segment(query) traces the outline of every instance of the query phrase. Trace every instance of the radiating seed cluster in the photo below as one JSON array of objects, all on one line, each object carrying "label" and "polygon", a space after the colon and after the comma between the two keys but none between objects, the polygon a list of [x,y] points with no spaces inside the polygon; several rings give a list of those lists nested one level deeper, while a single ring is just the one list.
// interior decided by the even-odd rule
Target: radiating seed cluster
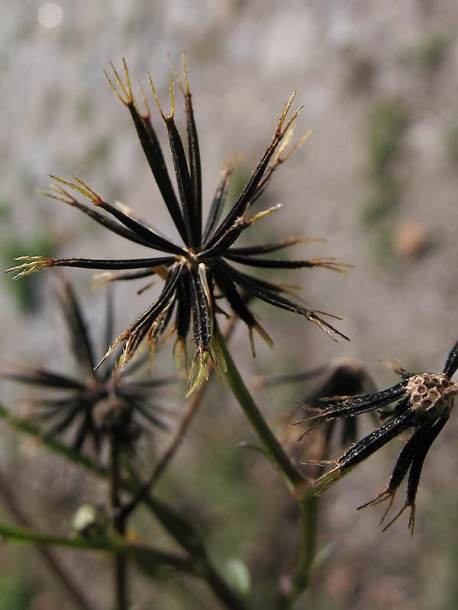
[{"label": "radiating seed cluster", "polygon": [[407,490],[405,503],[392,519],[384,526],[383,531],[389,528],[402,514],[406,509],[410,509],[409,528],[414,533],[416,498],[424,463],[430,449],[440,434],[450,417],[458,390],[458,385],[452,379],[458,369],[458,342],[457,340],[447,356],[443,369],[440,373],[424,373],[414,374],[401,367],[395,369],[402,379],[399,383],[382,391],[354,396],[344,396],[326,399],[326,405],[322,408],[315,408],[317,413],[305,420],[310,431],[321,424],[339,419],[345,420],[373,411],[379,414],[381,425],[355,443],[351,444],[347,450],[335,460],[331,462],[334,467],[315,481],[314,486],[321,493],[360,463],[400,435],[409,430],[411,434],[399,454],[387,486],[375,498],[359,507],[375,506],[387,500],[388,506],[381,520],[384,524],[393,505],[395,496],[402,483],[407,479]]},{"label": "radiating seed cluster", "polygon": [[[251,310],[251,300],[258,300],[305,317],[332,338],[348,338],[325,319],[341,319],[331,314],[306,308],[284,296],[285,287],[240,270],[239,266],[281,270],[320,267],[342,272],[349,266],[330,258],[298,259],[273,258],[268,255],[308,240],[294,236],[271,243],[262,243],[249,246],[237,246],[238,238],[255,223],[278,209],[279,205],[253,214],[253,210],[277,169],[301,145],[308,133],[291,145],[292,130],[302,107],[291,112],[295,94],[285,103],[273,135],[250,178],[230,208],[225,210],[231,178],[238,163],[229,161],[224,167],[205,223],[203,217],[203,198],[200,150],[185,57],[183,54],[183,77],[172,63],[170,82],[171,113],[164,113],[150,76],[149,83],[168,137],[176,184],[167,166],[166,157],[153,124],[147,100],[142,88],[140,92],[144,105],[142,110],[135,99],[127,66],[123,60],[124,77],[111,64],[112,74],[104,73],[116,96],[130,113],[142,148],[164,203],[181,238],[181,244],[162,235],[150,223],[139,218],[127,206],[109,203],[78,177],[68,180],[54,176],[48,196],[78,209],[101,225],[119,236],[147,249],[146,257],[139,259],[95,259],[81,258],[57,259],[39,256],[19,257],[20,264],[7,271],[15,271],[17,279],[46,268],[60,266],[103,270],[97,282],[128,281],[157,276],[165,281],[162,292],[151,304],[111,345],[98,366],[120,345],[125,345],[117,367],[121,369],[148,344],[153,354],[160,335],[166,338],[175,332],[177,360],[186,352],[188,335],[192,335],[195,353],[188,381],[189,394],[208,377],[207,360],[212,360],[218,370],[224,370],[225,364],[215,338],[216,314],[226,314],[219,301],[223,297],[236,317],[247,325],[254,354],[253,332],[257,332],[271,346],[272,341]],[[175,80],[184,100],[186,120],[186,138],[180,134],[175,119]],[[90,206],[74,197],[78,192],[92,202]]]},{"label": "radiating seed cluster", "polygon": [[[57,294],[69,332],[72,351],[77,366],[67,375],[44,367],[19,367],[13,372],[1,375],[12,381],[47,390],[49,394],[41,396],[38,391],[32,402],[33,408],[31,416],[42,428],[43,435],[47,437],[63,437],[76,452],[92,455],[99,461],[103,461],[110,444],[115,442],[122,449],[131,452],[135,451],[135,446],[143,431],[148,429],[150,425],[158,430],[165,430],[169,428],[165,418],[167,411],[154,402],[154,389],[169,383],[174,379],[143,379],[132,376],[133,368],[122,377],[113,375],[113,367],[96,369],[96,348],[86,324],[79,301],[70,284],[61,278],[62,286]],[[111,337],[113,324],[111,300],[108,300],[105,320],[106,324],[104,336]]]},{"label": "radiating seed cluster", "polygon": [[410,401],[412,409],[423,416],[427,416],[431,418],[436,418],[443,415],[449,415],[453,407],[456,390],[450,392],[450,388],[454,385],[450,379],[443,373],[439,374],[423,373],[409,377],[406,389],[407,394],[410,394]]}]

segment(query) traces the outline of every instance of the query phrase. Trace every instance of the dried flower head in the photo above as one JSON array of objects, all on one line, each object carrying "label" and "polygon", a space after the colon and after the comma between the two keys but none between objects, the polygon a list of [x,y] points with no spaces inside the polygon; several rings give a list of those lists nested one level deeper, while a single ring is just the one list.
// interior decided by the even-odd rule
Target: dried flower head
[{"label": "dried flower head", "polygon": [[[311,430],[306,430],[298,440],[295,427],[304,423],[298,420],[299,413],[305,412],[309,414],[322,404],[325,397],[334,396],[354,396],[375,390],[374,384],[365,368],[358,362],[351,359],[338,359],[333,362],[315,369],[292,373],[267,375],[256,377],[253,383],[257,388],[269,388],[273,386],[288,384],[300,384],[302,399],[291,411],[282,416],[282,422],[289,424],[284,433],[283,443],[288,445],[288,454],[293,458],[296,465],[304,464],[313,458],[320,460],[326,459],[332,449],[346,447],[358,438],[358,420],[354,418],[348,418],[341,421],[330,420],[310,437],[308,445],[301,445],[297,442]],[[316,465],[308,464],[304,471],[306,478],[312,478],[311,472],[316,472]],[[304,393],[303,386],[313,381],[313,389],[309,389]],[[373,422],[377,422],[378,418],[374,413],[369,413]]]},{"label": "dried flower head", "polygon": [[[182,240],[180,245],[165,237],[150,224],[139,218],[127,207],[108,203],[79,178],[69,181],[54,176],[49,196],[77,208],[111,231],[141,246],[161,252],[163,256],[124,260],[56,259],[33,256],[20,257],[21,264],[10,270],[17,272],[16,278],[53,266],[81,267],[104,270],[104,281],[136,279],[156,275],[165,281],[160,295],[151,305],[110,347],[105,358],[120,344],[124,344],[124,350],[118,365],[124,367],[139,347],[147,341],[152,345],[174,320],[171,329],[177,333],[178,357],[184,349],[191,324],[196,353],[194,363],[201,378],[206,377],[206,363],[209,357],[218,362],[213,331],[216,313],[222,312],[216,298],[223,295],[234,312],[248,326],[251,342],[254,329],[270,344],[270,339],[249,308],[245,296],[255,297],[276,307],[302,315],[317,325],[330,336],[344,335],[321,317],[331,315],[303,307],[283,296],[284,287],[249,275],[236,268],[232,263],[258,268],[293,269],[308,267],[320,267],[341,271],[346,266],[332,259],[284,260],[262,256],[301,242],[301,238],[293,237],[275,242],[248,247],[233,247],[241,233],[265,216],[276,210],[277,206],[250,216],[251,210],[266,188],[275,170],[290,156],[303,140],[288,148],[294,123],[301,109],[289,116],[295,94],[285,103],[272,139],[246,185],[229,211],[223,214],[230,181],[237,163],[230,162],[223,168],[205,225],[202,216],[202,187],[199,143],[185,59],[183,54],[183,81],[172,63],[174,75],[185,102],[187,147],[176,127],[174,81],[170,76],[171,113],[167,114],[163,111],[150,75],[149,83],[168,135],[178,194],[173,185],[159,141],[150,119],[150,111],[144,92],[139,89],[145,106],[142,113],[132,92],[130,76],[124,61],[124,79],[111,64],[113,76],[105,75],[115,94],[130,113],[145,155],[164,202]],[[88,198],[95,207],[88,206],[76,199],[71,190]]]},{"label": "dried flower head", "polygon": [[[71,440],[71,446],[78,452],[92,449],[97,456],[101,457],[106,441],[112,440],[125,449],[132,449],[147,423],[162,429],[168,428],[164,418],[166,410],[152,402],[152,390],[171,381],[170,379],[141,381],[131,378],[132,366],[123,378],[113,375],[112,367],[105,367],[103,371],[94,368],[96,363],[93,344],[86,327],[78,300],[70,285],[64,280],[61,291],[58,295],[69,331],[72,350],[78,375],[64,374],[39,367],[21,367],[16,372],[1,375],[13,381],[43,388],[54,394],[33,400],[31,417],[46,425],[44,433],[48,436],[63,435]],[[105,336],[109,339],[112,335],[112,317],[110,300],[106,320]]]},{"label": "dried flower head", "polygon": [[352,397],[326,399],[326,407],[314,409],[319,413],[303,421],[312,429],[323,423],[340,419],[345,420],[370,411],[378,411],[382,425],[377,429],[349,447],[338,459],[330,463],[335,466],[327,473],[316,480],[314,484],[319,494],[339,479],[354,467],[404,431],[412,429],[412,434],[399,455],[387,486],[376,498],[360,507],[362,508],[388,501],[388,506],[381,520],[382,525],[390,512],[397,490],[408,474],[406,501],[400,510],[385,526],[383,531],[390,527],[406,509],[410,508],[409,527],[413,533],[415,521],[415,504],[422,469],[428,451],[448,420],[454,404],[455,397],[458,393],[458,383],[454,383],[451,379],[458,368],[458,341],[449,354],[442,372],[438,374],[430,373],[413,374],[401,368],[394,369],[403,380],[392,387],[379,392]]},{"label": "dried flower head", "polygon": [[[308,410],[309,406],[314,410],[320,407],[320,403],[328,397],[345,397],[356,396],[375,389],[373,382],[365,368],[355,360],[346,359],[335,362],[329,373],[321,384],[306,396],[303,402]],[[339,447],[345,447],[356,440],[358,433],[358,421],[353,418],[345,418],[340,422],[333,420],[328,420],[322,430],[325,438],[325,447],[329,448],[335,441]],[[374,415],[373,424],[377,420]]]}]

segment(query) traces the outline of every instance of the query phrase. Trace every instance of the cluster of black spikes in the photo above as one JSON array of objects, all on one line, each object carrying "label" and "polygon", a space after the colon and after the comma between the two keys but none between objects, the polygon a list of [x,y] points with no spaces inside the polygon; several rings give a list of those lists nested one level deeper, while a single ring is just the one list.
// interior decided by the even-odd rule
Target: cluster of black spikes
[{"label": "cluster of black spikes", "polygon": [[[163,200],[182,240],[180,245],[165,237],[149,223],[139,218],[127,206],[109,204],[75,175],[72,182],[53,176],[54,181],[47,195],[75,207],[109,230],[137,244],[160,252],[163,256],[121,260],[98,260],[82,258],[58,259],[30,256],[20,257],[21,264],[9,271],[17,271],[16,279],[51,266],[80,267],[103,270],[103,281],[139,279],[155,275],[165,280],[162,292],[146,311],[136,319],[126,331],[121,334],[108,351],[105,358],[121,343],[126,344],[119,363],[122,368],[144,342],[154,343],[170,324],[176,333],[179,355],[184,348],[191,325],[199,371],[206,375],[205,365],[209,356],[215,361],[214,333],[215,313],[221,312],[217,298],[223,295],[233,311],[248,327],[251,340],[253,329],[269,342],[270,338],[256,319],[248,305],[249,298],[257,298],[276,307],[302,315],[316,324],[330,336],[344,335],[321,317],[331,315],[301,306],[282,295],[284,287],[252,276],[237,268],[234,263],[256,268],[289,269],[320,267],[341,271],[346,266],[331,259],[290,260],[264,257],[305,240],[294,236],[272,243],[243,247],[234,247],[239,236],[257,220],[275,210],[278,206],[249,217],[251,210],[265,190],[274,172],[303,140],[287,150],[292,126],[300,112],[300,108],[289,117],[294,95],[285,104],[272,139],[244,188],[228,212],[223,213],[231,177],[237,164],[230,162],[224,167],[205,224],[202,217],[202,176],[198,137],[185,61],[183,57],[184,83],[172,63],[176,79],[185,101],[187,140],[186,146],[175,124],[175,105],[174,80],[170,78],[171,113],[165,114],[159,102],[151,77],[149,83],[167,131],[178,193],[173,185],[159,140],[150,118],[150,111],[144,92],[140,89],[144,104],[143,113],[134,98],[129,73],[124,61],[124,80],[112,64],[113,77],[106,73],[106,77],[116,95],[129,111],[143,150]],[[91,200],[93,207],[82,203],[68,189],[78,192]]]},{"label": "cluster of black spikes", "polygon": [[[326,489],[360,463],[396,437],[409,429],[413,430],[412,435],[401,450],[386,488],[373,500],[358,508],[362,508],[388,501],[388,507],[382,518],[382,524],[388,515],[396,493],[407,476],[407,495],[405,503],[397,514],[385,525],[384,530],[391,526],[406,509],[410,507],[409,527],[413,533],[415,518],[415,503],[424,461],[432,445],[448,421],[453,404],[454,397],[458,394],[458,385],[450,380],[458,369],[458,341],[448,355],[441,376],[446,387],[436,405],[423,409],[419,409],[408,390],[410,380],[415,379],[416,375],[402,368],[395,369],[402,379],[399,383],[383,391],[351,397],[340,397],[323,399],[326,404],[323,408],[306,407],[318,413],[302,422],[308,426],[305,434],[322,424],[340,419],[345,420],[372,411],[377,411],[382,422],[381,426],[349,447],[337,460],[328,463],[332,464],[333,468],[315,481],[314,485],[320,494]],[[434,377],[434,374],[422,373],[428,377]]]},{"label": "cluster of black spikes", "polygon": [[[168,410],[155,403],[153,391],[176,380],[176,378],[154,378],[140,379],[133,374],[140,362],[131,365],[123,377],[113,375],[113,368],[108,366],[101,369],[94,369],[97,362],[94,343],[86,325],[80,305],[71,286],[63,278],[57,296],[61,306],[70,339],[71,350],[75,363],[71,375],[41,367],[17,367],[13,372],[2,374],[2,377],[18,383],[46,390],[46,395],[32,400],[31,419],[40,424],[46,437],[64,437],[76,452],[90,453],[98,458],[103,457],[109,442],[114,442],[128,451],[133,450],[142,432],[149,426],[164,430],[169,428],[167,421]],[[109,297],[105,321],[105,341],[111,341],[113,328],[112,302]]]}]

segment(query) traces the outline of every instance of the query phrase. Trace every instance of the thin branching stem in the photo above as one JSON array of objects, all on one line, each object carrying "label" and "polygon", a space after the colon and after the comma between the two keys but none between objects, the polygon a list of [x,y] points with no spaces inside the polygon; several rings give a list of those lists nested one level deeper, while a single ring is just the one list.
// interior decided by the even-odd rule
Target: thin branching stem
[{"label": "thin branching stem", "polygon": [[[137,506],[144,500],[147,495],[154,487],[179,449],[196,414],[209,384],[205,383],[198,387],[187,402],[183,416],[178,427],[172,436],[168,445],[154,467],[148,479],[142,484],[137,493],[127,505],[123,508],[123,515],[127,516],[134,511]],[[237,321],[237,319],[234,315],[228,323],[223,332],[226,341],[231,337]],[[211,375],[214,369],[214,365],[211,360],[208,365],[208,374]]]},{"label": "thin branching stem", "polygon": [[262,444],[262,449],[280,473],[299,502],[301,518],[301,529],[297,554],[294,567],[291,576],[283,580],[284,589],[280,591],[278,602],[278,610],[288,610],[297,598],[303,593],[310,583],[315,551],[317,528],[317,499],[298,470],[293,465],[264,419],[241,377],[222,336],[217,329],[217,334],[226,362],[226,377],[229,385]]},{"label": "thin branching stem", "polygon": [[52,451],[59,454],[73,463],[86,469],[99,476],[106,477],[107,475],[105,469],[97,464],[92,460],[77,451],[71,447],[59,441],[57,438],[44,434],[42,430],[28,419],[12,415],[11,411],[0,403],[0,421],[4,421],[9,427],[20,433],[23,433],[36,439]]},{"label": "thin branching stem", "polygon": [[296,497],[302,493],[305,483],[304,479],[291,462],[265,420],[248,390],[237,368],[227,347],[225,340],[216,325],[215,331],[218,342],[219,341],[226,363],[226,369],[225,373],[227,381],[232,391],[262,444],[262,449],[280,473]]},{"label": "thin branching stem", "polygon": [[176,570],[198,578],[207,580],[224,607],[228,610],[248,610],[243,600],[234,593],[215,572],[211,570],[207,571],[205,565],[191,557],[186,556],[181,553],[161,550],[147,544],[128,542],[119,537],[114,536],[97,539],[74,538],[62,537],[36,531],[26,528],[20,528],[0,523],[0,536],[5,540],[28,544],[32,543],[69,548],[76,550],[95,550],[117,554],[124,553],[140,566],[151,567],[155,565],[166,565]]},{"label": "thin branching stem", "polygon": [[[184,556],[162,551],[165,565],[172,565],[177,570],[197,577],[207,583],[222,606],[228,610],[247,610],[246,603],[230,586],[220,574],[208,556],[204,542],[200,534],[182,515],[178,515],[172,508],[148,493],[144,500],[144,504],[172,537],[190,555]],[[106,480],[108,476],[107,470],[93,461],[68,447],[58,440],[51,437],[43,437],[40,429],[29,421],[11,415],[10,411],[0,404],[0,419],[15,430],[41,440],[49,449],[76,465],[84,468],[96,476]],[[17,540],[57,544],[56,538],[45,535],[39,535],[39,540],[29,538],[34,532],[14,529],[0,524],[0,535],[9,536]],[[86,542],[75,539],[61,538],[61,545],[79,548],[91,548],[108,551],[112,550],[96,541]],[[140,485],[136,477],[132,475],[131,480],[122,480],[122,489],[132,494],[137,494]],[[127,546],[127,555],[131,547]],[[121,551],[124,547],[116,547]]]},{"label": "thin branching stem", "polygon": [[[94,610],[94,608],[79,585],[75,581],[72,576],[63,566],[60,560],[56,556],[53,551],[42,544],[37,543],[36,548],[38,552],[45,561],[52,572],[57,578],[63,586],[76,606],[84,610]],[[18,503],[5,477],[0,472],[0,495],[4,504],[15,518],[20,525],[27,528],[36,529],[30,518]]]},{"label": "thin branching stem", "polygon": [[143,543],[129,542],[117,536],[104,536],[100,538],[92,538],[56,536],[51,534],[38,532],[28,528],[22,528],[0,523],[0,535],[4,541],[11,541],[28,544],[33,543],[85,551],[94,550],[115,554],[124,553],[130,556],[141,565],[149,561],[152,564],[164,564],[189,574],[199,576],[198,570],[193,564],[192,558],[187,557],[181,553],[165,551]]},{"label": "thin branching stem", "polygon": [[300,501],[301,513],[301,531],[300,544],[293,575],[293,600],[297,599],[305,590],[310,585],[316,554],[316,547],[318,512],[318,505],[319,499],[312,488],[308,488],[307,492],[303,496]]},{"label": "thin branching stem", "polygon": [[315,494],[313,488],[308,488],[299,501],[300,505],[300,526],[299,541],[293,568],[290,573],[281,578],[276,606],[276,610],[290,610],[298,599],[307,589],[310,585],[312,580],[314,564],[316,559],[316,541],[317,537],[318,505],[319,499]]},{"label": "thin branching stem", "polygon": [[[126,517],[123,513],[121,499],[120,495],[122,482],[121,477],[121,450],[117,439],[114,435],[110,440],[109,489],[113,528],[116,533],[121,536],[125,536],[126,524]],[[123,553],[116,553],[114,557],[114,598],[116,601],[116,610],[127,610],[129,606],[128,595],[128,587],[127,556]]]}]

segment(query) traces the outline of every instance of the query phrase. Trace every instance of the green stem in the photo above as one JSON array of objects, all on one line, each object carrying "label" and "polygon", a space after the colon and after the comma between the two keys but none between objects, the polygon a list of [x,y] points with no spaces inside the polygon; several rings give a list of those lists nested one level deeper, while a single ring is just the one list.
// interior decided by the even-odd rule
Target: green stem
[{"label": "green stem", "polygon": [[242,379],[236,367],[222,336],[217,329],[217,337],[226,362],[226,378],[231,389],[262,443],[264,451],[280,472],[300,504],[301,530],[298,550],[292,575],[282,580],[282,589],[279,594],[278,605],[278,610],[288,610],[310,584],[313,564],[315,556],[317,527],[317,513],[318,499],[310,487],[306,487],[306,483],[299,471],[295,468],[265,421]]},{"label": "green stem", "polygon": [[[201,535],[193,525],[180,514],[150,493],[144,499],[145,504],[164,528],[189,554],[193,560],[200,577],[205,580],[223,606],[229,610],[247,610],[247,605],[244,599],[232,589],[216,568],[208,554],[205,543]],[[138,485],[135,474],[132,470],[131,475],[134,486]]]},{"label": "green stem", "polygon": [[87,469],[100,476],[106,476],[106,474],[103,475],[104,469],[96,464],[90,459],[84,456],[51,436],[45,435],[39,427],[27,419],[18,417],[12,415],[9,409],[0,404],[0,419],[6,422],[8,426],[17,431],[33,437],[53,451],[61,455],[70,461]]},{"label": "green stem", "polygon": [[233,393],[260,440],[264,451],[274,465],[279,471],[292,491],[297,495],[302,493],[302,489],[305,483],[304,479],[299,472],[293,465],[269,427],[244,383],[227,347],[226,343],[218,327],[216,327],[216,337],[223,353],[226,365],[225,375],[229,385]]},{"label": "green stem", "polygon": [[21,528],[0,523],[0,535],[4,541],[12,540],[19,543],[25,543],[44,544],[48,546],[56,546],[86,551],[91,550],[97,550],[112,553],[122,553],[130,556],[140,563],[148,560],[154,563],[163,563],[192,574],[197,571],[193,569],[192,561],[183,555],[160,550],[147,544],[127,542],[122,538],[117,536],[107,536],[95,539],[87,539],[80,537],[72,538],[39,532],[26,528]]},{"label": "green stem", "polygon": [[311,489],[304,494],[300,501],[300,534],[299,545],[293,569],[290,573],[286,575],[280,580],[280,584],[277,601],[275,606],[276,610],[290,610],[298,599],[306,590],[310,585],[312,578],[312,572],[316,555],[317,515],[318,499]]},{"label": "green stem", "polygon": [[229,610],[246,610],[246,605],[226,584],[213,569],[202,562],[175,552],[163,551],[144,544],[127,542],[122,538],[115,536],[94,540],[87,540],[83,538],[69,538],[38,532],[25,528],[20,528],[0,523],[0,537],[5,541],[12,540],[19,543],[30,543],[71,548],[77,550],[96,550],[129,556],[141,567],[145,567],[149,573],[154,566],[167,565],[191,576],[206,579],[225,607]]},{"label": "green stem", "polygon": [[[82,610],[93,610],[93,606],[79,585],[73,578],[72,572],[67,570],[62,564],[58,555],[46,546],[42,544],[36,544],[35,547],[40,555],[48,565],[51,571],[57,578],[66,590],[74,603]],[[30,519],[24,512],[22,508],[17,501],[8,482],[0,471],[0,495],[4,503],[9,510],[22,527],[34,529]]]},{"label": "green stem", "polygon": [[293,604],[304,592],[310,585],[312,578],[312,571],[316,555],[316,547],[318,512],[318,505],[319,499],[315,494],[313,489],[309,488],[300,501],[300,525],[301,529],[298,550],[288,592],[286,605],[280,605],[280,608],[290,608]]},{"label": "green stem", "polygon": [[[109,478],[110,501],[112,517],[113,528],[116,533],[121,536],[125,536],[126,526],[126,518],[122,512],[122,507],[120,495],[121,485],[121,480],[120,447],[114,434],[110,440],[110,455]],[[129,605],[128,598],[128,591],[127,556],[123,553],[116,553],[114,556],[114,598],[116,601],[116,610],[128,610]]]},{"label": "green stem", "polygon": [[[167,559],[167,553],[164,554],[164,564],[173,565],[178,570],[205,580],[223,606],[229,610],[246,610],[247,606],[242,598],[229,586],[208,557],[204,541],[192,524],[166,504],[149,493],[144,499],[144,504],[173,538],[190,556],[174,563]],[[108,473],[106,469],[87,458],[70,449],[58,440],[51,437],[43,437],[39,428],[26,420],[12,416],[9,410],[0,403],[0,419],[13,429],[38,439],[46,446],[54,452],[75,464],[83,467],[93,474],[106,480]],[[132,480],[122,480],[122,488],[131,494],[137,494],[141,485],[132,472]],[[67,540],[66,546],[73,546],[77,548],[93,548],[101,550],[110,550],[102,546],[81,546],[81,544],[73,544],[68,541],[74,539],[63,539]],[[4,532],[0,524],[0,536]]]},{"label": "green stem", "polygon": [[[190,425],[201,403],[202,399],[210,384],[207,382],[199,386],[194,392],[187,402],[182,418],[177,428],[164,452],[155,465],[148,479],[139,486],[139,490],[133,497],[129,503],[123,507],[123,514],[126,516],[135,510],[139,504],[144,501],[148,494],[156,484],[177,452],[183,441]],[[234,330],[237,318],[233,316],[226,326],[223,332],[223,335],[227,341],[232,334]],[[208,366],[209,379],[214,370],[214,365],[211,361]]]},{"label": "green stem", "polygon": [[319,498],[313,489],[309,488],[300,501],[301,515],[301,533],[300,546],[294,571],[293,578],[293,598],[297,599],[309,585],[311,581],[312,571],[316,555],[316,548],[318,517],[318,510]]}]

